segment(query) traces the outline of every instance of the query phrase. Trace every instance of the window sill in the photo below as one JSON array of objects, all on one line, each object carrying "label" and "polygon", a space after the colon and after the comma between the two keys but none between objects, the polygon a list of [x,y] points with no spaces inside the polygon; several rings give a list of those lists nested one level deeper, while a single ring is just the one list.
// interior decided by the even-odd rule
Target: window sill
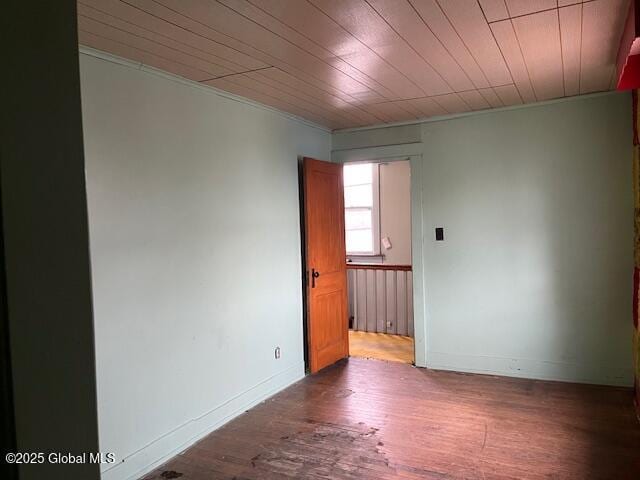
[{"label": "window sill", "polygon": [[347,255],[346,260],[347,264],[382,264],[385,257],[383,254],[365,255]]}]

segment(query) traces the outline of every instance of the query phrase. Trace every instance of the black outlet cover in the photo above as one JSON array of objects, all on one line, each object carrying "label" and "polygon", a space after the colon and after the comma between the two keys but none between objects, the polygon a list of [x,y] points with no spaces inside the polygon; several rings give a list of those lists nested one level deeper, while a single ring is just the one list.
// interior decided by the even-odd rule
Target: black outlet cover
[{"label": "black outlet cover", "polygon": [[436,241],[443,241],[444,239],[444,231],[443,227],[436,227],[435,229],[435,233]]}]

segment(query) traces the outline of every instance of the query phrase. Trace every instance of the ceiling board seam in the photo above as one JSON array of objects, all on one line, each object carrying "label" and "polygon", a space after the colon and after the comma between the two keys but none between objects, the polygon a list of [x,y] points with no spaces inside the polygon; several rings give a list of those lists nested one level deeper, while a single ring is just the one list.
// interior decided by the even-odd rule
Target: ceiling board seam
[{"label": "ceiling board seam", "polygon": [[478,88],[480,88],[473,81],[466,70],[462,66],[455,57],[446,46],[440,39],[433,31],[413,4],[411,0],[407,0],[408,3],[426,27],[431,32],[434,37],[442,46],[447,53],[453,60],[458,66],[467,78],[471,84]]},{"label": "ceiling board seam", "polygon": [[508,17],[510,20],[512,16],[510,10],[509,5],[507,1],[508,0],[504,0],[505,7],[508,15]]},{"label": "ceiling board seam", "polygon": [[[346,60],[340,55],[336,54],[292,26],[282,21],[250,0],[245,1],[281,23],[299,35],[303,37],[320,48],[321,48],[350,66],[372,81],[396,96],[397,97],[402,97],[398,93],[391,88],[381,83]],[[381,57],[367,45],[362,42],[356,37],[330,17],[322,11],[318,9],[319,11],[340,28],[370,51],[384,62],[391,68],[397,71],[399,74],[404,75],[392,65],[388,63],[385,59]],[[317,9],[312,3],[308,2],[310,6]]]},{"label": "ceiling board seam", "polygon": [[427,115],[423,109],[416,105],[412,105],[412,108],[414,108],[416,112],[420,112],[419,113],[416,118],[421,118],[425,116],[428,116],[428,113]]},{"label": "ceiling board seam", "polygon": [[292,104],[292,103],[284,99],[275,97],[267,93],[255,89],[242,84],[235,81],[231,78],[224,79],[224,80],[244,89],[251,91],[274,100],[277,102],[281,102],[294,108],[299,109],[305,112],[314,117],[324,120],[328,124],[336,123],[335,122],[321,114],[311,111],[299,105]]},{"label": "ceiling board seam", "polygon": [[[270,33],[309,55],[315,58],[326,65],[340,73],[350,78],[359,84],[365,89],[373,91],[384,98],[389,98],[377,90],[363,83],[359,80],[346,73],[322,59],[314,54],[299,46],[293,42],[247,16],[237,11],[225,4],[216,0],[217,3],[235,14],[240,16],[269,32]],[[331,52],[327,51],[335,58],[339,58]],[[360,73],[369,78],[365,73],[361,72]],[[375,83],[379,83],[375,80],[371,79]]]},{"label": "ceiling board seam", "polygon": [[611,66],[611,73],[609,83],[609,88],[615,88],[614,82],[615,78],[615,75],[617,71],[617,69],[615,66]]},{"label": "ceiling board seam", "polygon": [[400,100],[393,100],[390,102],[387,103],[394,103],[396,107],[405,112],[409,114],[410,115],[411,115],[415,114],[403,106],[404,104],[400,102],[404,102],[405,100],[404,98]]},{"label": "ceiling board seam", "polygon": [[[565,8],[579,4],[581,5],[592,2],[597,1],[602,1],[600,0],[584,0],[584,2],[577,3],[563,6],[558,8],[558,6],[539,10],[523,14],[512,16],[509,12],[509,19],[516,19],[529,16],[556,10],[560,8]],[[491,24],[506,20],[507,19],[502,19],[498,20],[494,20],[487,23]],[[507,12],[508,10],[508,4],[504,4],[507,6]]]},{"label": "ceiling board seam", "polygon": [[373,112],[367,109],[366,110],[366,105],[362,104],[357,106],[358,108],[366,113],[367,113],[380,121],[384,123],[384,119],[381,118]]},{"label": "ceiling board seam", "polygon": [[405,100],[395,100],[388,103],[393,103],[396,107],[410,115],[414,115],[414,112],[412,112],[403,106],[403,104],[398,102],[402,102]]},{"label": "ceiling board seam", "polygon": [[[350,122],[352,120],[345,116],[337,110],[329,109],[324,106],[319,105],[305,98],[301,97],[282,88],[277,87],[269,83],[254,76],[247,76],[247,78],[251,79],[263,85],[265,85],[301,101],[306,102],[323,111],[344,121]],[[283,85],[279,82],[273,80],[273,82],[278,83],[278,85]],[[333,120],[329,117],[328,120]],[[246,72],[249,73],[254,73],[252,72]],[[261,74],[260,76],[264,78]]]},{"label": "ceiling board seam", "polygon": [[[502,106],[506,106],[505,102],[502,99],[498,94],[495,89],[500,87],[490,87],[496,97],[502,105]],[[517,92],[518,91],[517,87],[514,82],[514,89],[515,87]]]},{"label": "ceiling board seam", "polygon": [[[385,58],[381,56],[373,49],[348,30],[338,22],[326,12],[319,7],[314,3],[310,1],[306,2],[333,22],[346,33],[353,38],[370,51],[391,68],[397,72],[409,82],[414,85],[417,89],[426,93],[426,92],[403,72],[392,64],[388,62]],[[396,95],[400,98],[402,97],[401,93]]]},{"label": "ceiling board seam", "polygon": [[[373,116],[371,113],[362,109],[361,106],[352,104],[331,93],[321,89],[319,87],[309,84],[306,85],[312,89],[327,95],[346,105],[354,111],[356,111],[360,114],[367,114]],[[292,89],[310,97],[318,100],[316,101],[325,101],[324,99],[320,99],[297,88],[284,82],[279,82],[282,84],[287,86]],[[278,67],[271,67],[276,70],[277,70],[290,77],[300,82],[304,82]],[[367,121],[363,120],[357,115],[355,113],[349,112],[349,115],[352,115],[358,122]],[[335,107],[336,109],[340,109],[340,107]],[[374,117],[381,121],[379,118],[374,116]]]},{"label": "ceiling board seam", "polygon": [[149,51],[142,48],[136,47],[126,43],[101,35],[79,28],[78,31],[84,33],[106,40],[113,42],[138,51],[150,56],[158,58],[168,62],[172,64],[179,65],[195,71],[201,72],[202,74],[211,75],[211,72],[207,72],[200,69],[196,67],[191,66],[178,61],[173,60]]},{"label": "ceiling board seam", "polygon": [[431,104],[428,108],[424,105],[420,104],[414,105],[414,106],[417,110],[421,112],[421,115],[417,118],[423,118],[432,115],[432,113],[429,113],[429,108],[432,108],[437,105],[433,100],[430,100]]},{"label": "ceiling board seam", "polygon": [[[496,89],[495,91],[498,96],[499,97],[501,102],[505,105],[507,105],[509,104],[509,100],[505,100],[505,98],[508,98],[508,94],[506,94],[503,92],[499,91]],[[513,86],[518,94],[519,96],[519,93],[516,87],[515,88],[515,84],[513,84]],[[504,97],[502,96],[505,95]]]},{"label": "ceiling board seam", "polygon": [[[213,53],[208,52],[197,47],[193,46],[171,37],[165,35],[159,32],[154,31],[140,25],[130,22],[125,19],[108,12],[99,9],[87,4],[80,2],[83,7],[91,9],[101,13],[102,14],[128,24],[157,36],[162,37],[184,46],[198,51],[227,62],[237,65],[240,70],[247,68],[231,59],[225,58]],[[208,39],[210,42],[223,45],[219,43]],[[196,58],[202,58],[193,55]],[[132,34],[131,32],[126,32]],[[245,56],[249,55],[243,54]],[[223,47],[230,48],[225,46]],[[97,20],[92,18],[93,20]]]},{"label": "ceiling board seam", "polygon": [[[266,78],[293,91],[305,96],[307,101],[324,109],[324,107],[315,102],[324,102],[324,101],[293,86],[272,78],[267,77],[263,74],[260,74],[261,77]],[[338,112],[346,118],[351,118],[351,121],[360,122],[364,122],[359,117],[351,112],[344,111],[339,107],[331,105],[332,111]],[[360,108],[352,105],[333,95],[331,96],[336,99],[357,110],[361,110]],[[269,67],[278,70],[286,74],[287,73],[277,67]],[[331,94],[324,92],[328,95],[332,95]],[[261,71],[259,69],[254,71]],[[251,72],[245,72],[250,74]],[[313,101],[307,99],[313,99]]]},{"label": "ceiling board seam", "polygon": [[433,98],[433,101],[441,107],[444,111],[449,113],[449,114],[453,113],[448,109],[443,105],[443,104],[439,102],[437,98]]},{"label": "ceiling board seam", "polygon": [[[560,45],[561,61],[562,73],[563,91],[563,95],[566,96],[566,81],[565,77],[564,54],[564,50],[562,40],[562,33],[560,23],[560,19],[559,10],[560,9],[556,8],[556,14]],[[557,0],[556,1],[556,5],[558,4]]]},{"label": "ceiling board seam", "polygon": [[[261,62],[266,63],[248,54],[243,52],[232,46],[215,40],[207,36],[200,34],[182,26],[174,23],[162,17],[160,17],[135,5],[129,3],[125,0],[119,0],[124,4],[143,13],[182,30],[196,36],[204,39],[210,42],[215,43],[229,49],[239,53],[240,54]],[[191,20],[202,25],[211,30],[213,29],[195,20]],[[243,43],[253,50],[258,50],[251,46],[240,41],[238,42]],[[220,32],[216,32],[223,36],[227,37],[229,36]],[[171,11],[174,11],[168,7],[161,5]],[[179,15],[184,16],[178,12],[173,12]],[[271,56],[265,53],[264,55]]]},{"label": "ceiling board seam", "polygon": [[369,3],[369,0],[363,0],[389,27],[400,39],[434,71],[453,93],[455,90],[436,68],[415,49],[411,43],[406,40],[387,20],[375,7]]},{"label": "ceiling board seam", "polygon": [[[487,98],[482,92],[481,89],[478,89],[477,91],[484,100],[490,107],[491,105]],[[490,86],[489,88],[491,88],[493,92],[493,90]],[[500,99],[501,103],[503,102]]]},{"label": "ceiling board seam", "polygon": [[255,69],[245,71],[237,72],[220,76],[214,76],[214,77],[198,81],[201,83],[220,79],[236,75],[240,75],[259,71],[264,70],[277,68],[278,67],[270,66],[266,66],[268,67],[263,67]]},{"label": "ceiling board seam", "polygon": [[487,82],[488,85],[491,86],[491,83],[488,78],[484,70],[478,61],[473,54],[464,40],[461,36],[456,28],[453,24],[440,4],[440,0],[435,0],[438,7],[464,46],[469,54],[476,64]]},{"label": "ceiling board seam", "polygon": [[[552,8],[543,9],[523,14],[513,16],[509,15],[508,19],[516,19],[529,16],[556,10],[559,8],[557,7],[550,7]],[[502,19],[498,20],[494,20],[490,22],[487,22],[490,24],[495,23],[506,20],[507,19]]]},{"label": "ceiling board seam", "polygon": [[[524,103],[521,92],[519,90],[515,81],[513,74],[501,48],[499,43],[496,38],[492,28],[490,26],[483,8],[479,1],[477,1],[478,6],[479,6],[485,21],[487,23],[488,27],[494,42],[498,50],[509,73],[511,80],[517,91],[521,101]],[[501,98],[500,100],[503,104],[504,103]],[[506,2],[505,5],[506,8]]]},{"label": "ceiling board seam", "polygon": [[[531,76],[527,62],[524,54],[522,48],[518,34],[513,23],[512,18],[508,19],[515,37],[522,60],[526,70],[529,83],[536,101],[539,100],[533,83],[531,79]],[[520,93],[516,84],[516,90]],[[521,98],[522,100],[522,95]],[[523,102],[524,104],[524,99]]]},{"label": "ceiling board seam", "polygon": [[583,24],[584,18],[583,16],[584,6],[581,2],[580,7],[580,40],[579,63],[579,76],[578,81],[579,79],[578,85],[579,83],[578,94],[582,93],[582,58],[583,36]]},{"label": "ceiling board seam", "polygon": [[282,117],[328,133],[332,131],[330,128],[302,117],[236,94],[211,86],[202,84],[196,81],[190,80],[175,74],[170,73],[140,62],[133,61],[116,55],[83,45],[79,45],[79,53],[87,56],[135,70],[137,70],[180,84],[232,101],[280,115]]},{"label": "ceiling board seam", "polygon": [[380,121],[384,123],[384,119],[380,118],[376,113],[371,111],[367,109],[365,105],[358,105],[358,108],[364,112],[370,115]]},{"label": "ceiling board seam", "polygon": [[[305,75],[324,85],[330,89],[325,92],[330,93],[332,89],[339,92],[345,97],[351,99],[345,101],[354,105],[359,105],[357,99],[324,81],[312,75],[302,71],[297,67],[291,64],[257,48],[243,41],[218,31],[210,26],[182,13],[175,10],[159,2],[155,2],[168,10],[224,37],[228,38],[245,46],[251,50],[258,52],[262,55],[278,61],[295,71],[299,71]],[[119,0],[128,5],[163,21],[171,24],[186,31],[197,35],[208,40],[218,43],[234,50],[244,55],[251,56],[227,44],[217,41],[174,23],[164,18],[155,15],[134,5],[130,4],[125,0]],[[301,81],[306,81],[292,73],[288,73]],[[275,65],[271,65],[277,67],[283,69]]]},{"label": "ceiling board seam", "polygon": [[471,110],[473,110],[473,109],[469,103],[460,95],[458,93],[454,93],[462,102],[464,104]]},{"label": "ceiling board seam", "polygon": [[[448,95],[458,94],[465,93],[476,92],[480,93],[480,89],[469,89],[465,90],[435,95],[428,95],[419,97],[415,97],[405,98],[401,100],[387,100],[379,102],[373,102],[369,105],[375,105],[387,103],[391,103],[399,101],[416,100],[427,99],[434,99],[438,97],[442,97]],[[485,87],[488,88],[497,88],[511,86],[515,84],[511,83],[508,83],[506,84],[497,85],[494,87]]]},{"label": "ceiling board seam", "polygon": [[[377,103],[371,103],[369,106],[374,107],[378,105],[392,105],[403,112],[416,118],[415,113],[402,106],[401,102],[403,102],[406,100],[390,100],[392,101]],[[384,114],[389,116],[390,120],[384,123],[390,123],[397,120],[393,120],[394,114],[392,113],[383,112]]]},{"label": "ceiling board seam", "polygon": [[357,127],[351,127],[343,129],[335,129],[331,133],[345,133],[378,129],[390,128],[425,123],[429,123],[445,121],[476,115],[482,115],[509,111],[528,108],[534,108],[559,103],[596,98],[611,95],[616,95],[622,92],[615,91],[606,91],[567,97],[563,97],[531,103],[512,105],[467,112],[454,113],[447,115],[436,116],[410,121],[395,122],[391,124],[382,124]]},{"label": "ceiling board seam", "polygon": [[[192,55],[164,44],[149,39],[127,31],[113,25],[101,21],[91,17],[88,17],[82,14],[78,14],[78,16],[89,20],[134,37],[154,43],[163,47],[186,56],[191,57],[221,68],[222,69],[234,72],[231,69],[194,55]],[[199,67],[191,66],[176,60],[171,60],[154,53],[148,51],[143,48],[132,45],[109,37],[85,30],[83,31],[90,33],[99,37],[108,39],[115,42],[149,53],[181,65],[189,66],[191,68],[199,70],[204,73],[213,74],[212,72],[208,72]]]},{"label": "ceiling board seam", "polygon": [[378,110],[377,114],[380,115],[378,118],[381,116],[383,117],[380,124],[383,125],[388,124],[393,122],[393,120],[384,112],[379,112]]}]

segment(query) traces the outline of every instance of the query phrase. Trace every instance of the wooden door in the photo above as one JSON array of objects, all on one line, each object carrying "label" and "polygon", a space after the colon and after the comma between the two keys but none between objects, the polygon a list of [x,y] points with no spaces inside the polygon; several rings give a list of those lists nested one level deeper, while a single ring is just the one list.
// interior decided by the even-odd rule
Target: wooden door
[{"label": "wooden door", "polygon": [[307,323],[309,366],[312,374],[348,355],[348,325],[347,290],[343,180],[342,165],[328,162],[305,158],[303,163],[306,265]]}]

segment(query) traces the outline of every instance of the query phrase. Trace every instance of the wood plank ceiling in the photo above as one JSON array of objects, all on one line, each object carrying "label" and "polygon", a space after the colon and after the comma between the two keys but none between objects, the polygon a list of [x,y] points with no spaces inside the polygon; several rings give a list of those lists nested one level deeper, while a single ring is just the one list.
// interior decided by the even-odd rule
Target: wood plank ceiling
[{"label": "wood plank ceiling", "polygon": [[83,45],[101,50],[269,105],[333,129],[401,121],[532,102],[614,89],[616,54],[630,0],[357,0],[78,0],[79,41]]}]

